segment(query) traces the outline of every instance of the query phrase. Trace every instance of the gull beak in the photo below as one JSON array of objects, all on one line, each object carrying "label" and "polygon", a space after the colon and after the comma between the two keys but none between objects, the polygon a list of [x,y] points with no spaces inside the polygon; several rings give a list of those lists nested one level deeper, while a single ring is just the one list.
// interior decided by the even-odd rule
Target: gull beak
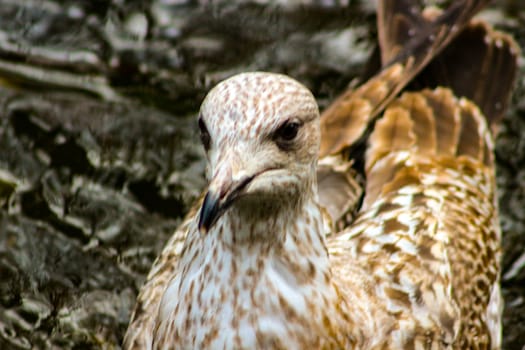
[{"label": "gull beak", "polygon": [[226,210],[225,206],[221,204],[220,198],[216,192],[208,191],[204,199],[200,212],[199,220],[198,224],[198,228],[201,233],[207,233],[211,227],[222,214]]},{"label": "gull beak", "polygon": [[233,180],[230,178],[224,181],[217,178],[212,179],[207,193],[204,199],[200,212],[198,228],[201,233],[207,233],[216,222],[235,201],[238,197],[244,193],[247,186],[253,179],[256,176],[244,176],[238,180]]}]

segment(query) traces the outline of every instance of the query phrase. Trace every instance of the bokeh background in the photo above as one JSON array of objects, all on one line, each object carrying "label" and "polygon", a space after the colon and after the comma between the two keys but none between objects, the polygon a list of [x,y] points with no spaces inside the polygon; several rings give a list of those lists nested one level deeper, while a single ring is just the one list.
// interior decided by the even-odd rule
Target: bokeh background
[{"label": "bokeh background", "polygon": [[[376,43],[375,4],[369,1],[292,0],[224,1],[170,0],[0,0],[0,349],[119,349],[138,290],[153,260],[205,184],[203,154],[196,131],[196,113],[204,95],[216,82],[241,71],[263,70],[288,74],[310,87],[323,109],[347,84],[359,78]],[[502,282],[505,300],[504,321],[504,349],[522,349],[525,343],[525,78],[522,56],[516,91],[500,132],[496,153],[504,252]],[[525,51],[525,1],[497,0],[479,15],[498,28],[511,33]]]}]

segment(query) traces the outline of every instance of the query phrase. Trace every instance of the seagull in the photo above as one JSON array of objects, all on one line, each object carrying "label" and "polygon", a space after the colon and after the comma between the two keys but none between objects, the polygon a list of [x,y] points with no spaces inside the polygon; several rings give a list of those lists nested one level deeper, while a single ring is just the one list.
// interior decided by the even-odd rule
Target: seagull
[{"label": "seagull", "polygon": [[[490,104],[482,109],[474,102],[492,96],[491,102],[507,99],[512,83],[504,81],[494,97],[487,83],[468,98],[455,96],[455,84],[397,94],[408,82],[398,78],[399,69],[411,70],[415,76],[419,71],[406,64],[396,67],[401,60],[412,60],[401,52],[370,81],[392,81],[379,100],[382,108],[347,108],[362,105],[371,82],[353,94],[343,94],[321,118],[315,98],[304,85],[285,75],[264,72],[240,73],[220,83],[209,92],[201,105],[198,123],[207,161],[208,187],[157,259],[141,292],[124,341],[125,349],[455,349],[465,348],[498,349],[501,343],[500,242],[493,151],[493,131],[502,109]],[[475,67],[484,67],[486,76],[497,76],[504,56],[508,77],[515,75],[517,50],[513,40],[480,22],[472,24],[469,31],[489,53]],[[343,176],[352,172],[346,149],[368,131],[364,159],[364,199],[358,201],[359,186],[352,176]],[[355,133],[355,122],[340,121],[346,107],[347,118],[358,111],[362,125]],[[356,218],[346,216],[354,205],[357,211]],[[340,209],[340,197],[351,201]]]}]

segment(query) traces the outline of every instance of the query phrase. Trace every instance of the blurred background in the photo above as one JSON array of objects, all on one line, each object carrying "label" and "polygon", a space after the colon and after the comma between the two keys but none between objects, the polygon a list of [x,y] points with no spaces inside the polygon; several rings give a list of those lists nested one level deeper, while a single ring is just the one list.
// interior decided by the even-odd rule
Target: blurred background
[{"label": "blurred background", "polygon": [[[138,290],[157,254],[205,185],[203,153],[196,130],[196,115],[204,94],[217,82],[238,72],[261,70],[284,73],[298,79],[313,91],[322,109],[365,70],[367,59],[376,46],[375,1],[292,0],[225,1],[157,0],[0,0],[0,349],[119,349]],[[525,79],[522,56],[515,93],[498,137],[496,153],[504,252],[502,282],[505,300],[504,321],[504,349],[522,349],[525,344]],[[525,51],[525,1],[497,0],[479,15],[498,28],[512,34]]]}]

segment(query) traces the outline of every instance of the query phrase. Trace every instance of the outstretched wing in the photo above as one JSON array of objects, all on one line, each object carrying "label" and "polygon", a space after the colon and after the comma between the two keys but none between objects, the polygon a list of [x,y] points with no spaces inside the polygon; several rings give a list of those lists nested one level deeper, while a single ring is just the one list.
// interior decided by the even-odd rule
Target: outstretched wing
[{"label": "outstretched wing", "polygon": [[[384,0],[379,3],[379,33],[381,41],[382,57],[395,57],[386,63],[381,71],[355,90],[349,89],[341,94],[323,113],[321,119],[322,140],[320,153],[321,157],[336,154],[358,143],[363,137],[374,119],[419,72],[457,36],[470,20],[488,1],[484,0],[474,1],[475,0],[455,1],[441,14],[433,20],[426,21],[421,15],[417,16],[418,11],[414,1],[394,1]],[[398,23],[407,23],[416,27],[408,27]],[[403,43],[398,40],[411,39]],[[397,19],[407,18],[406,22]],[[401,44],[403,49],[397,49]],[[389,34],[391,27],[393,34]]]},{"label": "outstretched wing", "polygon": [[[489,1],[457,1],[441,14],[430,8],[422,9],[417,0],[378,1],[377,25],[381,55],[384,68],[355,90],[349,88],[324,111],[321,121],[322,139],[318,172],[318,183],[320,204],[327,210],[326,220],[337,229],[342,229],[353,221],[363,193],[364,180],[359,172],[354,170],[356,159],[356,148],[361,148],[367,137],[367,132],[371,130],[375,118],[416,75],[430,63],[431,69],[426,70],[424,76],[436,75],[442,77],[441,71],[437,72],[444,62],[450,61],[450,56],[457,55],[468,36],[461,31],[475,13]],[[457,50],[447,50],[444,54],[439,54],[460,32],[461,40],[455,40]],[[450,79],[459,82],[459,73],[456,80],[453,74]],[[455,85],[445,85],[455,89]],[[459,91],[461,96],[464,89]],[[500,103],[501,108],[506,107]]]},{"label": "outstretched wing", "polygon": [[[439,87],[433,90],[406,93],[389,105],[382,118],[378,120],[370,137],[366,157],[366,186],[364,202],[355,223],[347,230],[330,239],[328,243],[333,259],[333,268],[344,288],[355,288],[356,281],[368,280],[370,311],[379,321],[370,328],[384,339],[384,346],[396,348],[442,347],[496,349],[500,344],[500,302],[499,281],[500,235],[495,192],[492,127],[496,123],[503,110],[509,97],[517,69],[518,48],[509,36],[493,31],[487,24],[474,21],[439,60],[441,66],[448,67],[458,63],[452,59],[461,52],[469,74],[477,75],[480,71],[501,89],[495,94],[491,85],[463,72],[460,77],[425,74],[416,80],[420,85],[426,80],[431,86],[449,82],[452,89]],[[483,102],[485,115],[471,100],[454,96],[455,88],[465,95]],[[348,264],[357,264],[360,268],[349,269]],[[480,83],[474,85],[464,84],[463,80]],[[469,51],[472,46],[479,49]]]}]

